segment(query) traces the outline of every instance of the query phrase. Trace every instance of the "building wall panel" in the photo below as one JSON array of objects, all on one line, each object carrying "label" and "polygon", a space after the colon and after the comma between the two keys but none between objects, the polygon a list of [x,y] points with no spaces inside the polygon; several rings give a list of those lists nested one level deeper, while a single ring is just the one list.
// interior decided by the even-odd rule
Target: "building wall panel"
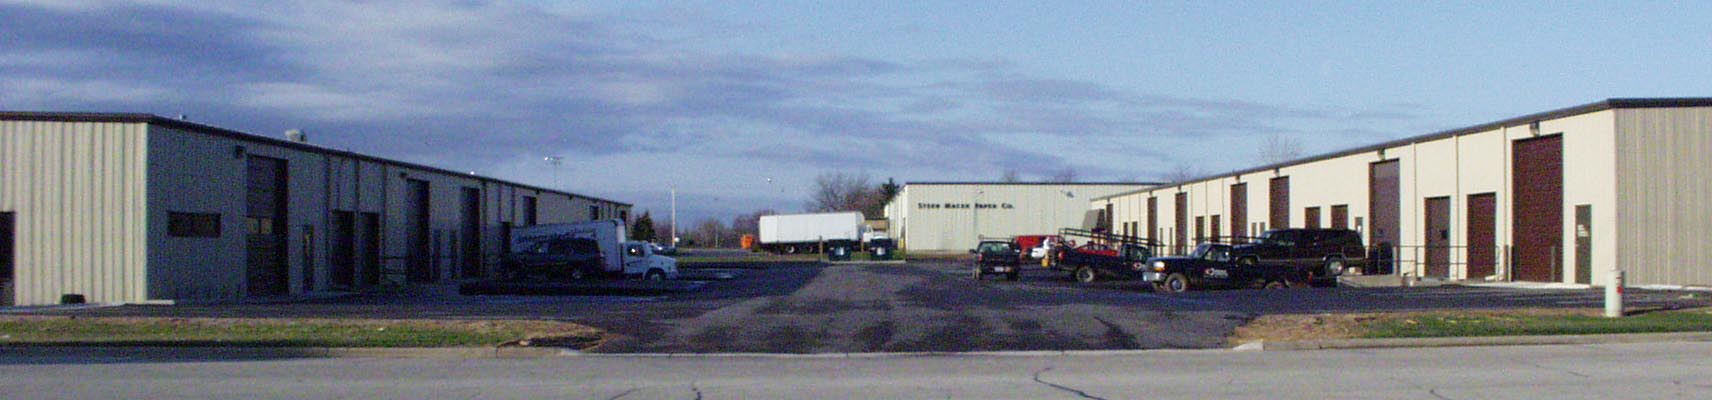
[{"label": "building wall panel", "polygon": [[[1617,231],[1618,265],[1626,270],[1629,285],[1658,284],[1712,286],[1712,267],[1706,263],[1712,256],[1712,192],[1712,109],[1700,108],[1619,109],[1614,118],[1617,132],[1615,139],[1617,200],[1614,220],[1601,219],[1595,210],[1594,226],[1614,226]],[[1602,269],[1596,264],[1594,282],[1603,282]],[[1602,247],[1595,242],[1595,251]]]},{"label": "building wall panel", "polygon": [[105,124],[80,122],[0,121],[0,211],[16,212],[16,282],[14,288],[16,305],[58,304],[61,294],[83,294],[88,301],[109,303],[138,302],[146,299],[144,260],[147,256],[145,201],[147,149],[147,134],[142,124]]}]

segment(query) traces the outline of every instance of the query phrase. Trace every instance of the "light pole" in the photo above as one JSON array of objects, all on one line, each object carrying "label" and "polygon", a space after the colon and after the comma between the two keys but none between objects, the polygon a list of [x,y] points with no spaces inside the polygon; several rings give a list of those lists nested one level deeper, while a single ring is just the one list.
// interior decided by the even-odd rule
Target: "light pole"
[{"label": "light pole", "polygon": [[675,187],[670,190],[670,218],[669,223],[671,231],[671,246],[675,249],[678,245],[678,237],[675,223],[676,217]]},{"label": "light pole", "polygon": [[979,210],[980,206],[979,202],[980,198],[984,191],[977,189],[974,194],[972,208],[972,220],[973,230],[976,237],[976,247],[979,247],[981,236],[979,229]]}]

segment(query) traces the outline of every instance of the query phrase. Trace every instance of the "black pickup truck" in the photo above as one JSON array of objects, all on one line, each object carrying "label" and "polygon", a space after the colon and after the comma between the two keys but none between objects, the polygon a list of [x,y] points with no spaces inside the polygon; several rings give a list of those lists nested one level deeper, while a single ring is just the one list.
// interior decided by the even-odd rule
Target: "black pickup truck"
[{"label": "black pickup truck", "polygon": [[1311,283],[1320,286],[1336,286],[1337,277],[1349,269],[1364,269],[1366,265],[1366,249],[1358,232],[1345,229],[1309,229],[1296,228],[1268,230],[1251,243],[1235,245],[1231,251],[1231,257],[1241,264],[1277,264],[1306,269],[1312,272]]},{"label": "black pickup truck", "polygon": [[1155,245],[1146,239],[1073,229],[1065,229],[1060,231],[1060,237],[1070,240],[1082,239],[1086,242],[1080,246],[1058,245],[1053,247],[1053,253],[1050,257],[1052,269],[1070,272],[1076,281],[1082,283],[1089,283],[1104,279],[1128,280],[1141,279],[1145,270],[1145,261],[1153,256]]},{"label": "black pickup truck", "polygon": [[1201,288],[1253,288],[1257,287],[1272,288],[1299,287],[1306,285],[1310,280],[1314,266],[1295,266],[1288,264],[1263,264],[1245,260],[1240,262],[1235,258],[1232,245],[1220,243],[1205,243],[1196,247],[1194,251],[1185,256],[1157,257],[1147,260],[1143,279],[1151,283],[1156,292],[1179,293]]}]

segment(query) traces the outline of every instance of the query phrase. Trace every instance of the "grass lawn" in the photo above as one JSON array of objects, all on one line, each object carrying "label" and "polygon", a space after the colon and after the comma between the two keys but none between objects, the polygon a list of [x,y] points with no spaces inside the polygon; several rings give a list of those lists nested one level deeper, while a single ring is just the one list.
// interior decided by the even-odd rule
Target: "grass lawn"
[{"label": "grass lawn", "polygon": [[1653,312],[1619,318],[1610,318],[1582,313],[1564,315],[1490,314],[1433,313],[1385,318],[1367,322],[1362,337],[1375,338],[1493,336],[1526,335],[1562,335],[1712,331],[1712,309]]},{"label": "grass lawn", "polygon": [[1238,328],[1230,340],[1234,344],[1258,341],[1294,341],[1363,338],[1395,338],[1607,334],[1626,333],[1701,332],[1712,331],[1712,308],[1648,312],[1619,318],[1604,318],[1600,309],[1529,309],[1446,311],[1394,313],[1295,315],[1266,315]]},{"label": "grass lawn", "polygon": [[10,316],[0,318],[0,346],[154,346],[177,347],[362,347],[366,348],[485,347],[520,345],[585,348],[600,343],[601,331],[581,325],[548,321],[454,321],[398,320],[118,318],[89,318]]}]

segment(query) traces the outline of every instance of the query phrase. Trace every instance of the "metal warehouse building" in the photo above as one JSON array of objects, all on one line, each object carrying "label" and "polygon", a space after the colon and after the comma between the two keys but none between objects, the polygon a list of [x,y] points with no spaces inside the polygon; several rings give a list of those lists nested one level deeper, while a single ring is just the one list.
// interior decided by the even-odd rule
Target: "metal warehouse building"
[{"label": "metal warehouse building", "polygon": [[1429,277],[1604,284],[1615,267],[1625,270],[1631,285],[1712,286],[1712,194],[1712,98],[1614,99],[1371,146],[1095,199],[1091,205],[1115,231],[1153,237],[1178,253],[1204,237],[1251,236],[1271,227],[1346,227],[1361,231],[1368,244],[1386,246],[1395,254],[1396,273]]},{"label": "metal warehouse building", "polygon": [[1149,187],[1139,183],[1031,183],[932,182],[926,183],[906,183],[902,190],[885,208],[885,216],[889,220],[890,232],[907,251],[962,251],[974,248],[981,237],[1004,237],[1033,234],[1055,234],[1062,228],[1081,227],[1090,199]]},{"label": "metal warehouse building", "polygon": [[62,295],[75,294],[98,303],[225,302],[387,286],[446,282],[489,275],[508,242],[506,236],[511,226],[629,217],[627,204],[310,145],[299,140],[280,140],[145,114],[0,113],[0,278],[5,280],[4,304],[36,305],[60,303]]}]

